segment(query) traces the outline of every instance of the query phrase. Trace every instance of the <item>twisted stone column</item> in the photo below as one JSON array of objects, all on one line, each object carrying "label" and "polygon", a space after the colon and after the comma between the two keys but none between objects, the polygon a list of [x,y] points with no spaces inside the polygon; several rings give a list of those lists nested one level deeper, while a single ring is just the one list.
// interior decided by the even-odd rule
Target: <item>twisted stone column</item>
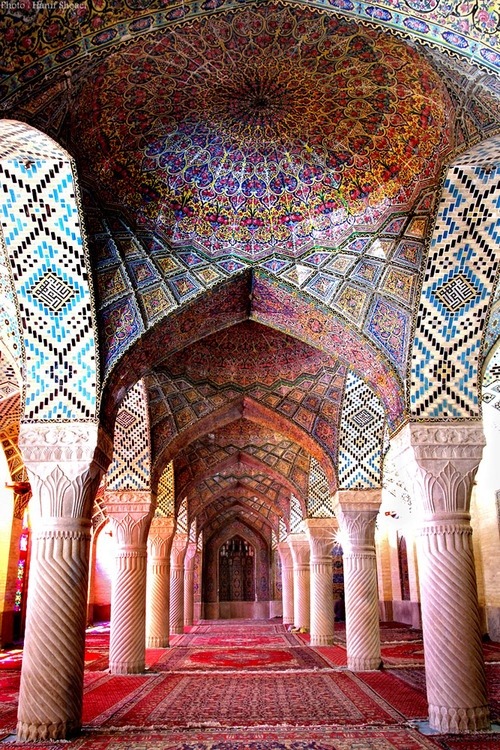
[{"label": "twisted stone column", "polygon": [[175,524],[173,517],[156,517],[152,519],[149,532],[148,543],[147,583],[146,596],[146,648],[169,648],[169,620],[170,556]]},{"label": "twisted stone column", "polygon": [[196,543],[191,542],[187,545],[184,562],[184,626],[190,626],[193,624],[194,604],[194,567],[196,551]]},{"label": "twisted stone column", "polygon": [[281,563],[282,589],[283,625],[290,625],[294,623],[294,593],[293,589],[294,585],[293,566],[292,552],[287,542],[282,542],[277,545]]},{"label": "twisted stone column", "polygon": [[82,714],[84,655],[92,503],[112,452],[111,442],[99,431],[96,424],[66,423],[21,425],[19,443],[31,484],[32,549],[23,661],[19,700],[17,735],[19,741],[38,741],[68,739],[80,729]]},{"label": "twisted stone column", "polygon": [[311,604],[310,631],[311,636],[310,641],[310,646],[320,646],[332,644],[334,639],[333,572],[332,550],[335,534],[338,528],[338,521],[334,518],[329,519],[321,518],[310,518],[304,520],[305,528],[310,547]]},{"label": "twisted stone column", "polygon": [[115,575],[112,584],[109,662],[111,674],[131,674],[143,672],[145,668],[145,625],[146,603],[147,538],[154,508],[149,490],[106,491],[106,504],[113,533],[117,545]]},{"label": "twisted stone column", "polygon": [[310,624],[310,569],[309,565],[310,553],[309,543],[305,534],[297,533],[289,535],[287,540],[292,554],[293,568],[294,625],[298,628],[304,628],[309,630]]},{"label": "twisted stone column", "polygon": [[188,534],[176,534],[173,541],[171,553],[170,592],[170,634],[184,634],[184,559],[188,542]]},{"label": "twisted stone column", "polygon": [[364,671],[378,669],[381,664],[380,634],[377,577],[375,547],[375,524],[381,501],[381,489],[363,489],[361,490],[339,490],[335,497],[335,512],[344,535],[343,554],[346,615],[346,640],[348,668],[354,671]]},{"label": "twisted stone column", "polygon": [[442,733],[472,732],[488,729],[490,725],[475,569],[469,511],[472,486],[485,442],[481,424],[474,423],[408,424],[395,441],[400,453],[400,459],[416,479],[423,511],[423,518],[417,545],[420,581],[426,678],[430,726]]}]

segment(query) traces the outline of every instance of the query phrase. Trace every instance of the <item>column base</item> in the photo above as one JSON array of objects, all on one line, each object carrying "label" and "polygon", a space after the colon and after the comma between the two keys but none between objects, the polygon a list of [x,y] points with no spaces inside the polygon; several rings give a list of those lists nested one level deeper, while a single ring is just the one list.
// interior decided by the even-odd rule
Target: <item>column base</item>
[{"label": "column base", "polygon": [[311,634],[310,639],[310,646],[324,646],[333,645],[334,641],[334,634],[328,635],[315,635]]},{"label": "column base", "polygon": [[109,670],[111,674],[117,675],[134,674],[139,674],[145,672],[145,661],[135,663],[125,662],[110,662],[109,666]]},{"label": "column base", "polygon": [[454,708],[439,706],[433,706],[429,704],[429,724],[431,728],[443,733],[460,733],[484,731],[490,729],[490,714],[488,706],[482,706],[470,708]]},{"label": "column base", "polygon": [[348,658],[348,669],[355,672],[362,671],[374,671],[379,670],[382,666],[382,661],[380,656],[371,658],[360,657]]},{"label": "column base", "polygon": [[167,635],[162,637],[148,637],[146,641],[146,648],[169,648],[169,639]]},{"label": "column base", "polygon": [[17,742],[31,742],[53,740],[66,740],[71,738],[78,734],[81,728],[80,724],[76,725],[66,722],[42,723],[34,723],[19,721],[17,724]]},{"label": "column base", "polygon": [[170,635],[184,634],[184,626],[179,626],[177,627],[173,627],[170,631]]}]

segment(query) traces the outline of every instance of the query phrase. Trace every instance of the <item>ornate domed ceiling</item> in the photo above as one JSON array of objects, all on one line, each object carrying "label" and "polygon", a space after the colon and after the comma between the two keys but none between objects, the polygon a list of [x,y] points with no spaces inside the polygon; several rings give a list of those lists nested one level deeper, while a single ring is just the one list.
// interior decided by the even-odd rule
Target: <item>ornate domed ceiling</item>
[{"label": "ornate domed ceiling", "polygon": [[335,246],[356,228],[377,228],[394,208],[408,209],[422,186],[437,179],[442,159],[451,146],[450,126],[453,108],[440,77],[421,55],[392,37],[319,12],[270,4],[203,18],[129,44],[105,58],[82,87],[72,118],[72,140],[82,165],[106,204],[119,204],[137,227],[154,231],[173,245],[193,245],[213,256],[234,253],[255,259],[277,251],[294,256],[315,245]]}]

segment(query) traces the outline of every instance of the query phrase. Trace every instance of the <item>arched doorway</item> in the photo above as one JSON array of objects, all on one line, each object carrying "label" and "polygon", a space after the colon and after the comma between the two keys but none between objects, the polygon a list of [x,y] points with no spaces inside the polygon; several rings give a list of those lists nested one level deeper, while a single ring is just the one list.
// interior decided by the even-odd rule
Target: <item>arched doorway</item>
[{"label": "arched doorway", "polygon": [[239,535],[235,535],[221,546],[219,550],[219,601],[255,601],[255,551],[252,545]]}]

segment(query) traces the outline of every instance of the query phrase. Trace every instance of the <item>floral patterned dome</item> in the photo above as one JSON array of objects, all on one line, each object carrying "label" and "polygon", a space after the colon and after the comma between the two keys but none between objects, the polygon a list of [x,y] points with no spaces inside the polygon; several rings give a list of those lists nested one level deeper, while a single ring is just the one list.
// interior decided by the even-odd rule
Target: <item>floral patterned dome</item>
[{"label": "floral patterned dome", "polygon": [[258,9],[245,9],[205,18],[133,44],[100,63],[96,75],[83,89],[77,114],[79,146],[101,186],[103,199],[114,201],[116,193],[138,226],[157,232],[173,244],[197,246],[214,256],[233,252],[255,259],[279,250],[294,256],[313,245],[334,246],[356,227],[376,227],[396,204],[406,209],[421,184],[435,178],[450,141],[447,111],[451,109],[443,84],[421,55],[391,37],[344,20],[303,9],[284,8],[271,4]]}]

